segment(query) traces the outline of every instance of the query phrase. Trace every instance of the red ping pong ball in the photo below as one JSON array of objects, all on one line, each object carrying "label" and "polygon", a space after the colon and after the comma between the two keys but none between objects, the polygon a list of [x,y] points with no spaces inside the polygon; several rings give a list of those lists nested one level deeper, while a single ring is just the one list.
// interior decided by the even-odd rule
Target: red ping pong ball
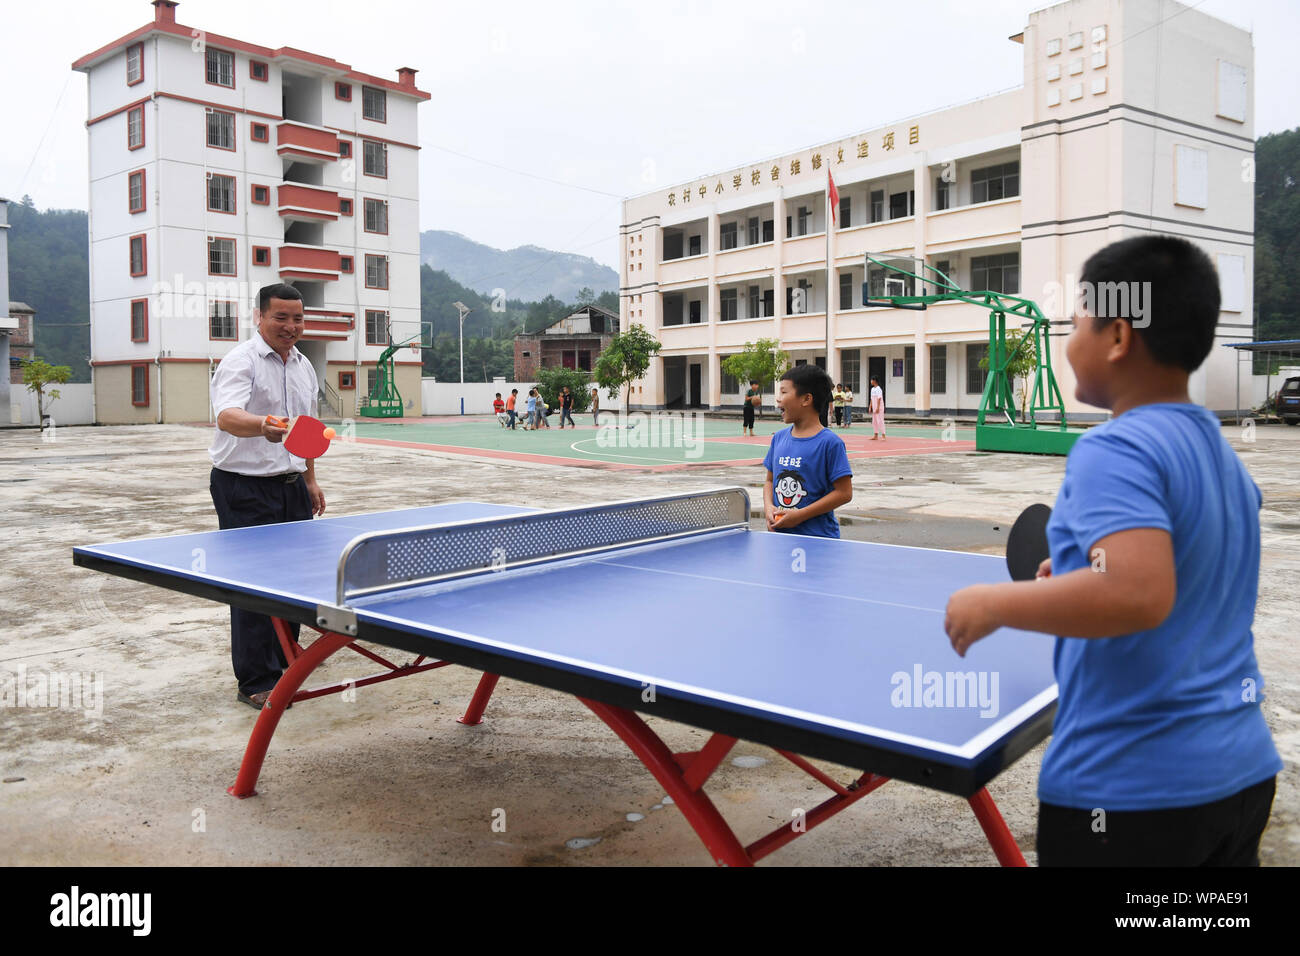
[{"label": "red ping pong ball", "polygon": [[336,436],[336,431],[332,428],[324,428],[323,435],[327,440],[333,440]]}]

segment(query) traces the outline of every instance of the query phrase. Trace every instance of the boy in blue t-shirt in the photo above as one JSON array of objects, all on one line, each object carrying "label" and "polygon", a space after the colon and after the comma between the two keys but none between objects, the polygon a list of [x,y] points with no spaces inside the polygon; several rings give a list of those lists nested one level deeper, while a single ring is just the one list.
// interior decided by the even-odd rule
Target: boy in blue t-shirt
[{"label": "boy in blue t-shirt", "polygon": [[1218,418],[1189,398],[1187,380],[1211,350],[1221,303],[1217,275],[1207,255],[1185,239],[1156,235],[1122,240],[1095,253],[1083,267],[1081,304],[1065,351],[1077,378],[1077,400],[1112,410],[1115,418],[1078,438],[1047,531],[1050,553],[1036,581],[967,587],[950,596],[945,625],[953,647],[962,656],[974,642],[1003,626],[1058,635],[1053,659],[1060,694],[1053,735],[1040,771],[1037,845],[1040,865],[1258,866],[1258,845],[1270,813],[1276,774],[1283,768],[1260,706],[1263,680],[1254,654],[1252,630],[1260,561],[1259,491],[1223,436]]},{"label": "boy in blue t-shirt", "polygon": [[826,372],[816,365],[801,365],[787,371],[778,384],[776,404],[784,422],[791,423],[791,427],[774,434],[764,462],[766,470],[764,509],[768,530],[838,538],[841,531],[832,509],[848,503],[852,498],[851,472],[843,439],[822,425],[832,394],[832,383]]}]

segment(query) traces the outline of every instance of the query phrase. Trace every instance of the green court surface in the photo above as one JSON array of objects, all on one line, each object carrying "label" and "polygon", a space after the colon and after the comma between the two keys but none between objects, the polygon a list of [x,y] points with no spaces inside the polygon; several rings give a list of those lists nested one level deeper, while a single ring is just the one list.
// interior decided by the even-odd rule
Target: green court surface
[{"label": "green court surface", "polygon": [[[629,427],[616,427],[614,415],[604,412],[600,428],[592,426],[590,413],[577,415],[578,428],[558,429],[558,416],[551,416],[551,428],[532,431],[503,429],[492,416],[472,416],[406,421],[357,420],[351,427],[354,438],[363,441],[514,460],[593,465],[609,467],[666,470],[709,464],[762,462],[772,434],[785,426],[772,416],[757,422],[755,438],[744,437],[738,419],[734,421],[673,413],[637,414],[628,417]],[[835,431],[844,439],[850,458],[972,450],[975,435],[973,427],[913,426],[889,427],[887,442],[872,442],[869,423]]]}]

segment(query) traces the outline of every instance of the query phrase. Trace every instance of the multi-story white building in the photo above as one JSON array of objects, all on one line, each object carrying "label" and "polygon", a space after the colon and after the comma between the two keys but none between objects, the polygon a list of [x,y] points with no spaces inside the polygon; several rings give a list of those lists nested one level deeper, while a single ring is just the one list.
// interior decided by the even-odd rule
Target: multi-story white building
[{"label": "multi-story white building", "polygon": [[[208,380],[216,362],[252,331],[257,289],[280,280],[297,286],[304,298],[307,332],[298,346],[314,365],[326,405],[342,416],[355,415],[385,345],[420,334],[417,108],[430,95],[416,88],[413,68],[400,68],[395,81],[366,74],[330,58],[289,47],[270,48],[177,24],[173,0],[154,0],[155,20],[74,62],[73,68],[88,75],[88,112],[92,360],[97,420],[104,423],[202,421],[210,419]],[[396,380],[412,414],[420,411],[420,355],[401,351]]]},{"label": "multi-story white building", "polygon": [[[796,362],[816,362],[853,388],[863,406],[868,376],[880,376],[889,409],[939,414],[977,410],[986,374],[978,366],[987,349],[989,312],[967,302],[940,303],[923,312],[861,306],[866,253],[921,257],[967,289],[1015,293],[1038,301],[1063,334],[1070,312],[1069,289],[1089,254],[1114,240],[1155,232],[1184,236],[1204,248],[1218,267],[1223,295],[1216,344],[1251,339],[1253,252],[1253,46],[1249,33],[1169,0],[1071,0],[1032,13],[1017,41],[1025,63],[1023,87],[830,142],[709,175],[624,201],[621,235],[621,325],[644,324],[664,346],[633,400],[644,407],[739,407],[743,385],[721,374],[720,360],[758,338],[776,338]],[[1235,408],[1235,355],[1218,346],[1192,381],[1193,398],[1218,411]],[[1062,335],[1053,335],[1052,360],[1071,418],[1101,418],[1099,410],[1076,402]],[[829,236],[830,288],[826,204],[828,170],[841,198]],[[885,272],[871,269],[872,296],[886,294]],[[863,90],[844,91],[845,103],[861,100]]]}]

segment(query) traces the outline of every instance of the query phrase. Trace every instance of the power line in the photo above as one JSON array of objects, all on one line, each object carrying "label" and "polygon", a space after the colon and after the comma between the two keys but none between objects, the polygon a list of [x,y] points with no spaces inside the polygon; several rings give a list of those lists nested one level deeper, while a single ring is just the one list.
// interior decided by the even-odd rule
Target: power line
[{"label": "power line", "polygon": [[421,140],[421,145],[448,153],[484,165],[522,176],[573,189],[622,200],[626,198],[623,195],[600,190],[555,179],[530,172],[513,168],[454,150],[425,140]]}]

